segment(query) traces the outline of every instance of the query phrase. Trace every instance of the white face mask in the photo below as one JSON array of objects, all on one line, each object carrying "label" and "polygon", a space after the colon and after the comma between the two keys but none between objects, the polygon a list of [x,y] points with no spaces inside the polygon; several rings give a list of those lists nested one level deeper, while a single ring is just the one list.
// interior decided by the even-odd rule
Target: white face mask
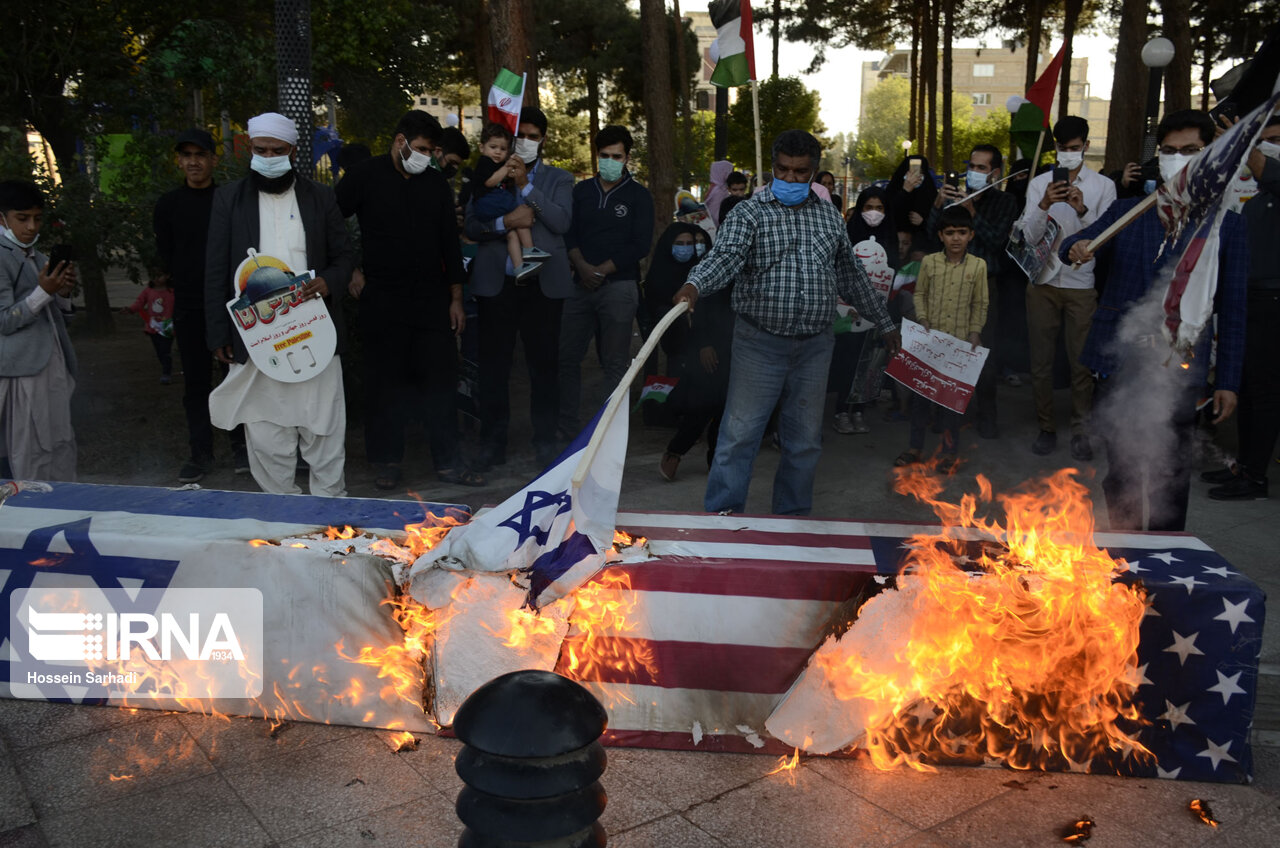
[{"label": "white face mask", "polygon": [[1159,171],[1162,181],[1167,183],[1182,170],[1193,157],[1182,153],[1172,154],[1159,153],[1158,158]]},{"label": "white face mask", "polygon": [[868,210],[861,213],[861,216],[866,224],[871,227],[878,227],[884,221],[885,213],[879,210]]},{"label": "white face mask", "polygon": [[413,175],[421,174],[429,167],[432,161],[431,157],[416,150],[406,143],[404,150],[408,151],[408,157],[401,155],[401,163],[406,173]]},{"label": "white face mask", "polygon": [[11,243],[23,249],[28,249],[34,246],[39,240],[39,233],[29,242],[24,243],[18,240],[11,229],[7,228],[7,223],[0,219],[0,235]]},{"label": "white face mask", "polygon": [[514,145],[514,155],[521,159],[527,165],[531,165],[538,159],[540,143],[531,139],[517,138]]},{"label": "white face mask", "polygon": [[1258,150],[1263,156],[1278,160],[1280,160],[1280,143],[1269,141],[1259,141],[1257,145]]},{"label": "white face mask", "polygon": [[1058,151],[1056,154],[1056,160],[1058,165],[1069,170],[1073,170],[1081,166],[1083,162],[1083,151]]}]

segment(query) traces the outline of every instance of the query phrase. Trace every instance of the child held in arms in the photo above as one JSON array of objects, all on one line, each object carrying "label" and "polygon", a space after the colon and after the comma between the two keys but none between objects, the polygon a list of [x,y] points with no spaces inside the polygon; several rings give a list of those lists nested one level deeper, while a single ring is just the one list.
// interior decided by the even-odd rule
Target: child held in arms
[{"label": "child held in arms", "polygon": [[[968,253],[967,248],[974,235],[972,215],[960,205],[941,210],[937,226],[943,251],[927,255],[921,262],[915,285],[914,301],[917,322],[927,330],[935,330],[968,341],[975,350],[981,342],[980,333],[986,319],[988,296],[985,261]],[[909,448],[895,459],[895,465],[902,466],[921,461],[925,434],[931,413],[936,413],[943,430],[942,454],[937,465],[939,472],[950,472],[956,465],[961,414],[912,392],[911,403]]]},{"label": "child held in arms", "polygon": [[77,451],[71,420],[70,399],[75,386],[76,358],[66,327],[72,308],[68,299],[77,279],[72,261],[61,260],[55,264],[34,247],[43,222],[44,197],[34,184],[19,179],[0,182],[0,393],[0,469],[15,479],[70,481],[75,480]]},{"label": "child held in arms", "polygon": [[[481,133],[480,157],[473,176],[473,184],[482,184],[486,190],[476,192],[475,209],[477,218],[488,225],[520,206],[521,201],[512,179],[513,174],[510,165],[513,137],[505,127],[495,123],[488,123]],[[519,281],[538,271],[541,262],[549,258],[550,254],[533,246],[531,229],[523,227],[509,230],[507,236],[510,267],[507,271]]]}]

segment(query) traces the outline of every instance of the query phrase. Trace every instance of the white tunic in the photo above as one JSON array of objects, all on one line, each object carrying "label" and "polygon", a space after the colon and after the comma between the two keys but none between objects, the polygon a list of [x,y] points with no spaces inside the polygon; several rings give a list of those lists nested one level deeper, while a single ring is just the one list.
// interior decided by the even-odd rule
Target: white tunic
[{"label": "white tunic", "polygon": [[[285,427],[302,427],[318,435],[332,434],[345,429],[344,393],[340,360],[336,355],[321,373],[303,382],[285,383],[264,375],[250,360],[242,364],[232,364],[226,378],[209,396],[211,423],[222,429],[230,429],[241,423],[266,422]],[[280,194],[259,193],[259,253],[281,259],[294,274],[307,269],[306,236],[293,187]],[[229,301],[239,295],[233,281],[228,294]]]}]

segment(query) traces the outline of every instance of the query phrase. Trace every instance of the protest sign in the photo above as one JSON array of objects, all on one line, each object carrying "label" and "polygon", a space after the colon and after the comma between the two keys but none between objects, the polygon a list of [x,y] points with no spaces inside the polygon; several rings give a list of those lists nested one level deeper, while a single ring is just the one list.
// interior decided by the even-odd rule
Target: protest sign
[{"label": "protest sign", "polygon": [[1028,241],[1019,228],[1015,227],[1006,248],[1006,252],[1027,275],[1030,281],[1037,284],[1054,276],[1061,264],[1055,252],[1061,227],[1050,215],[1047,219],[1045,233],[1038,241]]},{"label": "protest sign", "polygon": [[315,276],[312,270],[295,276],[280,259],[251,251],[248,257],[237,269],[234,282],[239,296],[227,302],[226,306],[254,365],[269,377],[284,382],[303,382],[323,372],[335,354],[337,337],[332,319],[323,300],[319,298],[303,299],[302,292],[307,282]]},{"label": "protest sign", "polygon": [[989,351],[986,347],[973,348],[966,342],[939,331],[927,331],[919,324],[904,318],[902,325],[902,349],[888,366],[886,373],[907,388],[924,397],[958,413],[964,414]]}]

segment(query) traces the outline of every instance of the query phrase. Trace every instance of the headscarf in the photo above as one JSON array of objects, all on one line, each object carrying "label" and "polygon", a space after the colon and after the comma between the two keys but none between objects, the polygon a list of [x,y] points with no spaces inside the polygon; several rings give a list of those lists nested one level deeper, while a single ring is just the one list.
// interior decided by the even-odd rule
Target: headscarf
[{"label": "headscarf", "polygon": [[[922,156],[911,155],[903,159],[891,178],[887,189],[890,198],[893,202],[893,210],[897,219],[896,224],[901,229],[909,229],[914,232],[921,228],[909,222],[908,214],[913,211],[927,219],[929,212],[935,201],[938,191],[934,176],[927,159]],[[908,170],[910,158],[920,158],[923,183],[911,192],[904,191],[904,182]]]},{"label": "headscarf", "polygon": [[733,164],[727,160],[719,160],[711,164],[709,174],[711,187],[703,202],[712,221],[718,223],[720,219],[720,205],[729,194],[725,182],[733,170]]},{"label": "headscarf", "polygon": [[831,202],[831,197],[829,191],[820,183],[814,182],[810,184],[811,190],[821,199],[829,203]]},{"label": "headscarf", "polygon": [[294,120],[275,112],[266,112],[249,119],[247,126],[247,133],[250,138],[268,137],[283,141],[293,146],[297,146],[298,132]]},{"label": "headscarf", "polygon": [[[858,195],[847,225],[848,236],[851,243],[855,245],[873,236],[886,252],[889,267],[895,269],[899,267],[897,228],[887,190],[870,185]],[[885,218],[878,227],[872,228],[860,217],[864,204],[871,198],[879,198],[885,207]]]},{"label": "headscarf", "polygon": [[645,282],[645,296],[652,302],[665,302],[669,304],[673,296],[686,281],[690,272],[700,259],[696,255],[689,263],[679,263],[672,257],[672,248],[675,238],[682,233],[687,233],[694,237],[695,245],[700,232],[707,237],[708,249],[712,244],[710,235],[697,225],[681,222],[675,222],[667,227],[660,236],[654,248]]}]

